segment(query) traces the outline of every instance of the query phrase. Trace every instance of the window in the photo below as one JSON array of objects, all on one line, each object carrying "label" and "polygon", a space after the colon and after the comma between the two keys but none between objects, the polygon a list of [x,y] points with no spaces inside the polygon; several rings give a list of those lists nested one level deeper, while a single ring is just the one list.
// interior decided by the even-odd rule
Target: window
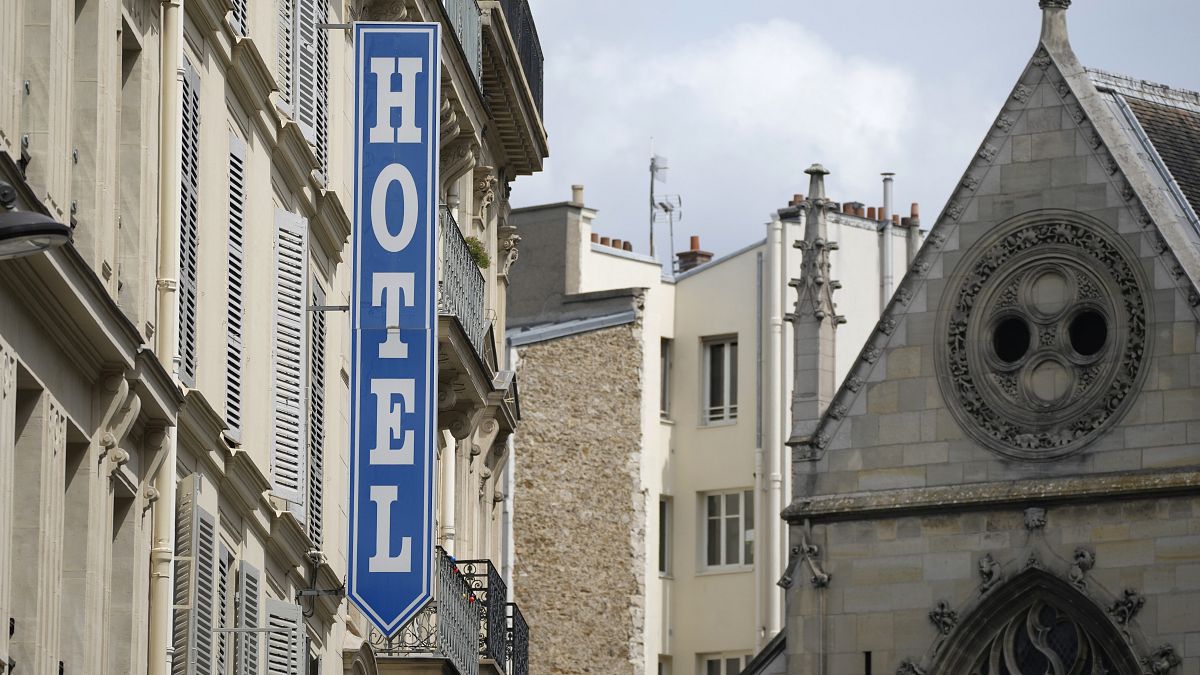
[{"label": "window", "polygon": [[328,34],[317,26],[328,18],[328,0],[278,0],[277,51],[277,63],[276,78],[284,111],[295,119],[306,139],[313,146],[323,174],[327,171],[327,123],[329,65],[328,60]]},{"label": "window", "polygon": [[748,565],[753,564],[754,528],[754,496],[751,490],[730,492],[704,494],[705,539],[705,566],[710,567]]},{"label": "window", "polygon": [[672,354],[672,340],[667,338],[662,338],[660,344],[660,415],[665,418],[670,416],[670,374]]},{"label": "window", "polygon": [[731,421],[737,419],[737,368],[738,346],[736,337],[704,341],[704,422]]},{"label": "window", "polygon": [[746,654],[710,654],[701,657],[703,666],[700,672],[704,675],[738,675],[749,661],[750,656]]},{"label": "window", "polygon": [[672,504],[670,498],[664,496],[659,499],[659,521],[658,544],[659,553],[658,570],[661,575],[667,575],[671,573],[670,546],[672,531]]}]

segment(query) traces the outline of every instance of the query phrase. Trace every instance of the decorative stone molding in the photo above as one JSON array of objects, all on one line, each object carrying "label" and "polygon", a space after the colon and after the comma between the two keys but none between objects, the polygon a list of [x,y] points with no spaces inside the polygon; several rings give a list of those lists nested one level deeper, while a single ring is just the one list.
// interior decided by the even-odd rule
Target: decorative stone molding
[{"label": "decorative stone molding", "polygon": [[1024,526],[1026,530],[1031,531],[1044,529],[1046,525],[1046,509],[1038,507],[1031,507],[1024,510]]},{"label": "decorative stone molding", "polygon": [[1181,658],[1176,654],[1173,646],[1165,643],[1155,649],[1150,656],[1141,660],[1146,667],[1151,675],[1165,675],[1182,663]]},{"label": "decorative stone molding", "polygon": [[802,538],[801,545],[791,547],[789,562],[784,574],[776,584],[782,588],[790,589],[794,582],[794,573],[801,562],[807,563],[812,573],[810,580],[812,587],[818,589],[828,587],[832,577],[822,569],[819,563],[819,548],[814,544],[810,544],[806,534]]},{"label": "decorative stone molding", "polygon": [[1028,100],[1032,92],[1031,88],[1023,84],[1017,86],[1014,90],[1012,97],[1015,100],[1020,103],[1026,103]]},{"label": "decorative stone molding", "polygon": [[522,239],[515,226],[504,223],[498,229],[498,234],[500,254],[500,263],[498,269],[498,276],[507,277],[512,266],[517,260],[519,256],[518,244]]},{"label": "decorative stone molding", "polygon": [[477,166],[474,171],[474,201],[476,209],[475,215],[481,219],[483,227],[487,228],[488,220],[486,214],[496,201],[496,193],[495,188],[498,180],[494,173],[494,167],[488,166]]},{"label": "decorative stone molding", "polygon": [[1053,8],[1056,9],[1068,9],[1071,3],[1071,0],[1039,0],[1039,7],[1044,10]]},{"label": "decorative stone molding", "polygon": [[958,614],[955,610],[951,609],[945,601],[939,601],[933,610],[928,615],[930,620],[941,635],[949,635],[958,623]]},{"label": "decorative stone molding", "polygon": [[1095,566],[1095,554],[1090,550],[1083,547],[1078,547],[1074,553],[1074,562],[1068,571],[1069,581],[1078,588],[1083,589],[1087,586],[1086,574]]},{"label": "decorative stone molding", "polygon": [[1035,54],[1032,60],[1032,64],[1044,70],[1048,68],[1052,64],[1052,60],[1047,51],[1043,48],[1040,48]]},{"label": "decorative stone molding", "polygon": [[918,666],[916,663],[906,658],[897,669],[896,675],[926,675],[926,671]]},{"label": "decorative stone molding", "polygon": [[[965,432],[985,447],[1010,458],[1039,461],[1056,459],[1077,451],[1097,438],[1126,412],[1144,376],[1149,342],[1146,337],[1148,307],[1142,277],[1134,255],[1101,225],[1082,221],[1078,214],[1049,212],[1018,219],[976,247],[956,269],[943,313],[944,340],[938,343],[937,378],[951,410]],[[1097,323],[1104,339],[1091,351],[1068,337],[1080,319]],[[1056,328],[1058,337],[1051,346],[1031,344],[1038,328]],[[1008,328],[1019,333],[1013,339],[1002,342]],[[1048,287],[1064,296],[1050,299]],[[1010,354],[1000,351],[1001,344],[1012,345]]]},{"label": "decorative stone molding", "polygon": [[1129,624],[1143,608],[1146,601],[1144,597],[1134,589],[1128,588],[1123,591],[1122,596],[1116,599],[1106,610],[1116,623],[1122,626]]}]

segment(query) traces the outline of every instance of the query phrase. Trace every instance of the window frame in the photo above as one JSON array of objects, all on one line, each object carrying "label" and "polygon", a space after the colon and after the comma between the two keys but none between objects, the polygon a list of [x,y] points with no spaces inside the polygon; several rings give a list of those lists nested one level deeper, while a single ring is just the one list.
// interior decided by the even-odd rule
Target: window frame
[{"label": "window frame", "polygon": [[659,499],[658,572],[660,577],[667,578],[672,577],[673,557],[672,545],[674,511],[673,498],[668,495],[660,495]]},{"label": "window frame", "polygon": [[[713,663],[718,664],[718,675],[739,675],[752,658],[754,654],[743,652],[721,652],[719,653],[707,653],[698,655],[699,662],[697,672],[701,675],[709,675],[709,665]],[[736,670],[729,670],[730,661],[737,661]]]},{"label": "window frame", "polygon": [[[756,523],[755,513],[756,501],[753,489],[740,489],[711,491],[699,493],[700,501],[699,509],[700,519],[700,569],[706,571],[738,571],[752,569],[755,561]],[[728,536],[730,520],[734,520],[741,539],[737,548],[737,559],[731,562]],[[716,529],[719,539],[716,550],[718,562],[711,562],[710,547],[711,540],[710,521],[716,521]],[[731,497],[737,497],[737,514],[730,514],[727,508]],[[715,517],[710,509],[710,500],[715,498],[720,511]]]},{"label": "window frame", "polygon": [[660,340],[660,375],[659,379],[660,389],[660,419],[671,419],[671,384],[670,380],[673,360],[673,346],[674,340],[663,336]]},{"label": "window frame", "polygon": [[[712,426],[734,424],[738,418],[738,334],[702,338],[701,363],[702,382],[701,387],[701,426]],[[722,385],[721,402],[718,406],[713,404],[713,350],[718,347],[722,347],[721,368]]]}]

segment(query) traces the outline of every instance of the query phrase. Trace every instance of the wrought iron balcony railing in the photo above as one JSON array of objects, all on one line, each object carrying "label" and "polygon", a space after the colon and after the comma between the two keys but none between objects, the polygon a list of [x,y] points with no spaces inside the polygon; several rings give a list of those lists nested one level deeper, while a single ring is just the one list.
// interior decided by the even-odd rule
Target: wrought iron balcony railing
[{"label": "wrought iron balcony railing", "polygon": [[528,675],[529,671],[528,664],[528,626],[516,603],[508,603],[508,648],[510,663],[509,675]]},{"label": "wrought iron balcony railing", "polygon": [[482,22],[481,11],[476,0],[443,0],[444,10],[456,35],[466,57],[470,69],[475,79],[477,86],[482,87]]},{"label": "wrought iron balcony railing", "polygon": [[501,6],[520,59],[523,71],[537,108],[539,117],[543,117],[543,75],[544,59],[535,23],[527,0],[501,0]]},{"label": "wrought iron balcony railing", "polygon": [[507,587],[502,577],[489,560],[460,561],[459,566],[469,584],[481,601],[481,633],[480,656],[494,661],[501,670],[507,671]]},{"label": "wrought iron balcony railing", "polygon": [[439,313],[456,316],[478,356],[484,357],[484,339],[489,327],[485,314],[485,279],[469,248],[467,243],[448,207],[442,206],[439,211],[441,259],[438,300]]},{"label": "wrought iron balcony railing", "polygon": [[460,675],[478,675],[478,647],[480,640],[480,603],[452,558],[439,547],[436,553],[437,576],[434,599],[394,635],[388,638],[372,628],[369,638],[376,655],[383,657],[409,657],[428,656],[447,659],[457,670]]}]

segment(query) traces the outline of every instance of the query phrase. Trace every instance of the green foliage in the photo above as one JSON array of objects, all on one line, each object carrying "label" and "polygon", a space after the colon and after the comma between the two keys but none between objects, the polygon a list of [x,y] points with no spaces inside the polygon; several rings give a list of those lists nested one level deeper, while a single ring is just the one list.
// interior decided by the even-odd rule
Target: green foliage
[{"label": "green foliage", "polygon": [[480,269],[487,269],[490,265],[490,258],[482,241],[473,236],[464,238],[468,249],[474,261]]}]

